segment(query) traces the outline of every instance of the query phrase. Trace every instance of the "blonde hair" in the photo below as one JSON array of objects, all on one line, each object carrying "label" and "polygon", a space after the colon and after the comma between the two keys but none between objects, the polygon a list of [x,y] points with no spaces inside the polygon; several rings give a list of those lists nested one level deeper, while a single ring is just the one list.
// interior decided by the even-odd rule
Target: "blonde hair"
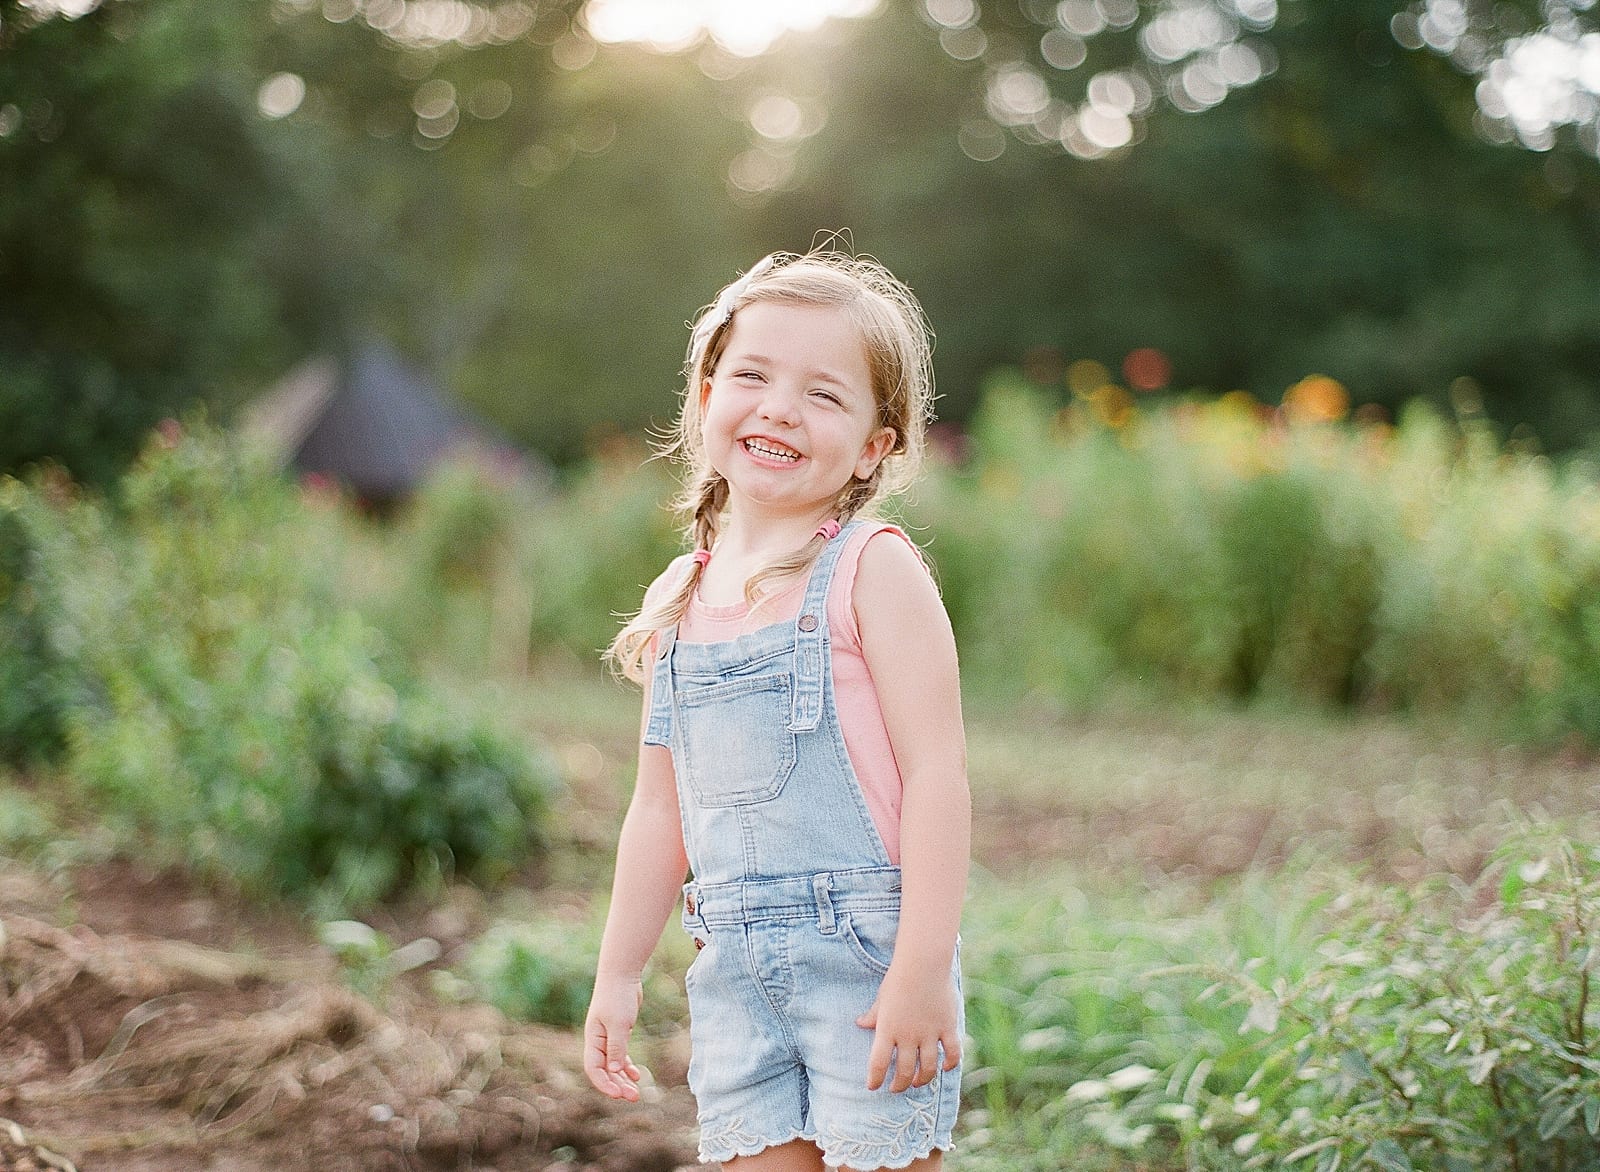
[{"label": "blonde hair", "polygon": [[[685,392],[676,424],[661,452],[684,466],[684,488],[674,502],[692,550],[710,550],[717,539],[728,497],[728,484],[709,463],[701,436],[703,382],[713,374],[727,344],[733,319],[741,308],[757,302],[833,307],[844,311],[858,328],[863,342],[877,414],[876,426],[893,430],[893,445],[868,478],[851,480],[841,490],[832,513],[842,525],[859,516],[872,516],[880,502],[908,488],[920,471],[933,402],[932,335],[923,310],[911,291],[873,258],[825,249],[804,254],[774,253],[725,288],[693,323],[685,368]],[[679,581],[669,584],[665,593],[627,621],[605,654],[616,670],[632,680],[643,680],[643,658],[652,638],[682,620],[704,568],[700,561],[692,561]],[[757,605],[762,585],[807,571],[827,543],[820,533],[791,555],[764,566],[745,583],[746,600]]]}]

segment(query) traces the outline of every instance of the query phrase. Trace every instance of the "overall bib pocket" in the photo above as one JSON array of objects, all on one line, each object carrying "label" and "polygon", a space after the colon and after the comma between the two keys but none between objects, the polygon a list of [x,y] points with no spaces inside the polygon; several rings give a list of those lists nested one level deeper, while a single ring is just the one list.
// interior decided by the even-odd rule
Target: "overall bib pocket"
[{"label": "overall bib pocket", "polygon": [[676,715],[686,781],[700,806],[725,807],[751,804],[772,799],[781,792],[796,761],[795,734],[787,729],[790,717],[792,685],[787,673],[737,678],[723,683],[684,689],[676,697]]}]

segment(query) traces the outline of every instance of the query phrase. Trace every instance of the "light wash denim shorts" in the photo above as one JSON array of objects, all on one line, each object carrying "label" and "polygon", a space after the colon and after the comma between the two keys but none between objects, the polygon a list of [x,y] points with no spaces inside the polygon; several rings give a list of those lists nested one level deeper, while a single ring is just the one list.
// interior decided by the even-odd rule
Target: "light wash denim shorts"
[{"label": "light wash denim shorts", "polygon": [[[855,1025],[855,1019],[870,1008],[889,966],[899,921],[899,872],[888,868],[835,872],[795,878],[686,886],[683,922],[699,949],[686,977],[691,1017],[690,1085],[699,1106],[701,1161],[724,1161],[800,1138],[820,1147],[827,1167],[866,1170],[902,1168],[938,1149],[949,1149],[960,1095],[960,1069],[939,1073],[928,1085],[898,1093],[865,1087],[873,1032]],[[960,994],[959,953],[951,969]]]}]

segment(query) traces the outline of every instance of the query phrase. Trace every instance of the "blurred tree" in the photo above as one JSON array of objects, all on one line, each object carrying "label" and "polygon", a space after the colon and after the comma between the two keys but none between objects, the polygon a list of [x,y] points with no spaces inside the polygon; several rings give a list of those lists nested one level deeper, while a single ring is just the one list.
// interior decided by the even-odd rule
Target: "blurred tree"
[{"label": "blurred tree", "polygon": [[[1393,404],[1422,392],[1441,399],[1454,378],[1473,378],[1495,418],[1534,423],[1550,446],[1569,447],[1600,427],[1600,172],[1593,155],[1593,120],[1567,136],[1527,134],[1544,152],[1507,148],[1474,99],[1486,90],[1477,80],[1540,15],[1577,21],[1561,4],[1498,6],[1490,29],[1477,5],[1457,5],[1466,35],[1425,27],[1439,51],[1402,45],[1431,14],[1443,19],[1449,5],[1343,0],[1338,4],[1260,0],[1071,0],[1057,5],[1014,0],[928,0],[889,12],[864,33],[853,68],[894,62],[911,79],[935,67],[903,44],[918,25],[968,78],[964,103],[905,100],[877,108],[863,94],[840,132],[894,143],[931,110],[946,124],[940,177],[930,173],[940,134],[926,127],[918,197],[888,217],[890,238],[907,247],[923,231],[922,283],[943,333],[941,374],[956,406],[992,362],[1045,344],[1116,367],[1135,346],[1156,345],[1172,355],[1181,384],[1248,388],[1269,399],[1311,369],[1339,376],[1362,398]],[[901,191],[911,171],[900,154],[854,150],[849,192]],[[836,195],[802,185],[789,197],[797,206]],[[860,203],[839,213],[862,225],[877,222]],[[976,171],[953,157],[955,145],[988,162]],[[1228,69],[1240,86],[1204,88]],[[816,176],[839,172],[842,159],[817,163]],[[1585,27],[1561,25],[1566,45]],[[1579,94],[1571,109],[1600,113]]]},{"label": "blurred tree", "polygon": [[0,468],[51,454],[88,477],[106,478],[149,424],[194,397],[227,409],[308,350],[383,332],[520,440],[565,458],[607,431],[666,422],[690,316],[719,286],[768,249],[805,249],[818,229],[846,228],[922,293],[937,328],[943,415],[962,418],[986,372],[1040,347],[1117,366],[1137,346],[1165,350],[1180,386],[1246,387],[1269,399],[1311,369],[1342,378],[1358,398],[1392,402],[1470,377],[1495,418],[1532,421],[1553,447],[1600,427],[1600,181],[1578,93],[1544,130],[1508,98],[1497,66],[1542,34],[1570,47],[1596,16],[1577,2],[1446,0],[889,0],[873,20],[836,21],[749,58],[703,43],[677,56],[593,42],[580,15],[584,2],[309,0],[0,0]]},{"label": "blurred tree", "polygon": [[255,87],[246,68],[262,31],[261,5],[240,0],[170,0],[110,5],[74,20],[53,16],[48,5],[0,2],[0,290],[0,468],[50,455],[90,479],[109,480],[150,425],[192,398],[227,395],[294,353],[296,319],[320,318],[332,251],[324,240],[302,248],[288,227],[307,223],[294,152],[268,139],[255,108]]}]

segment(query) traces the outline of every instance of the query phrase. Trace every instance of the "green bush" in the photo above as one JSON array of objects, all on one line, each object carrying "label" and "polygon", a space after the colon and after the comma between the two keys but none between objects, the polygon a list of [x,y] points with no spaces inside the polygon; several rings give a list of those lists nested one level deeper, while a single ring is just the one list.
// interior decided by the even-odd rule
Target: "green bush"
[{"label": "green bush", "polygon": [[[1197,916],[1163,911],[1142,921],[1092,915],[1064,900],[1023,913],[1027,922],[994,926],[969,953],[969,1029],[974,1038],[969,1120],[997,1168],[1019,1147],[1115,1167],[1270,1168],[1600,1169],[1600,1006],[1593,966],[1600,953],[1600,851],[1545,828],[1513,835],[1476,883],[1442,877],[1415,890],[1379,886],[1345,875],[1279,874],[1270,883],[1250,880]],[[1026,945],[1011,942],[1017,929],[1030,930]]]},{"label": "green bush", "polygon": [[[1240,1010],[1231,1003],[1201,996],[1218,958],[1259,957],[1249,968],[1257,980],[1298,972],[1311,961],[1323,901],[1309,877],[1252,878],[1208,901],[1194,901],[1176,888],[1135,896],[1089,896],[1075,890],[1020,903],[1014,896],[994,904],[980,886],[968,921],[976,926],[965,946],[968,1032],[972,1039],[964,1086],[979,1168],[1138,1167],[1182,1166],[1182,1148],[1204,1087],[1242,1085],[1254,1068],[1252,1052],[1237,1042]],[[1302,890],[1305,899],[1285,899],[1283,889]]]},{"label": "green bush", "polygon": [[527,667],[531,597],[524,568],[525,520],[537,510],[538,502],[527,483],[500,475],[479,461],[465,458],[441,462],[389,526],[370,530],[363,538],[382,550],[380,581],[358,585],[373,619],[412,662],[480,674],[486,665],[514,673]]},{"label": "green bush", "polygon": [[479,996],[509,1016],[568,1028],[582,1025],[593,989],[594,965],[598,956],[598,941],[594,934],[575,931],[573,925],[552,921],[506,922],[497,923],[471,946],[464,968],[465,975]]},{"label": "green bush", "polygon": [[[1251,1153],[1257,1166],[1297,1163],[1323,1170],[1368,1162],[1383,1168],[1600,1168],[1600,1061],[1592,1055],[1600,1018],[1592,972],[1600,913],[1600,870],[1593,849],[1544,832],[1511,841],[1484,879],[1472,886],[1444,882],[1420,892],[1358,888],[1318,948],[1318,963],[1293,982],[1271,989],[1241,973],[1223,979],[1217,989],[1234,991],[1247,1007],[1243,1029],[1259,1037],[1257,1069],[1224,1102],[1243,1096],[1257,1109],[1234,1129],[1233,1150]],[[1218,1144],[1218,1128],[1204,1128],[1220,1103],[1205,1098],[1192,1143]]]},{"label": "green bush", "polygon": [[1221,494],[1216,522],[1225,565],[1222,591],[1232,602],[1234,642],[1229,689],[1241,697],[1265,693],[1326,703],[1352,703],[1367,694],[1367,655],[1380,588],[1376,512],[1318,468],[1293,467],[1257,474]]},{"label": "green bush", "polygon": [[50,537],[49,525],[42,525],[41,503],[16,480],[0,480],[0,649],[0,764],[20,769],[58,760],[65,749],[65,713],[70,704],[73,679],[68,648],[61,646],[61,634],[52,623],[58,611],[58,586],[52,574],[64,568],[45,546]]},{"label": "green bush", "polygon": [[1545,458],[1499,446],[1480,424],[1449,425],[1422,406],[1410,408],[1399,425],[1349,425],[1267,410],[1243,395],[1099,415],[1084,400],[1059,407],[1050,393],[1003,374],[989,388],[973,424],[970,456],[961,466],[938,465],[908,515],[915,531],[926,533],[963,654],[964,677],[974,695],[1010,700],[1029,693],[1069,706],[1092,706],[1129,691],[1160,698],[1240,698],[1447,714],[1541,741],[1574,736],[1600,744],[1600,490],[1584,467],[1561,471]]},{"label": "green bush", "polygon": [[455,873],[493,879],[536,850],[553,778],[551,769],[483,724],[448,710],[401,669],[376,631],[336,601],[331,570],[337,560],[318,519],[272,471],[204,424],[155,436],[124,481],[116,510],[86,497],[48,507],[35,498],[29,516],[50,532],[48,579],[59,586],[49,623],[76,698],[62,713],[67,748],[62,771],[108,823],[163,862],[178,862],[258,891],[317,897],[331,909],[370,903],[419,876]]},{"label": "green bush", "polygon": [[1203,497],[1189,490],[1183,450],[1171,428],[1151,427],[1134,442],[1103,429],[1079,426],[1034,389],[1002,378],[990,386],[972,428],[972,457],[963,468],[938,467],[907,511],[913,531],[926,537],[963,655],[963,673],[980,694],[1031,691],[1074,705],[1094,704],[1119,683],[1136,682],[1151,690],[1213,690],[1224,676],[1229,634],[1217,589],[1219,556]]}]

